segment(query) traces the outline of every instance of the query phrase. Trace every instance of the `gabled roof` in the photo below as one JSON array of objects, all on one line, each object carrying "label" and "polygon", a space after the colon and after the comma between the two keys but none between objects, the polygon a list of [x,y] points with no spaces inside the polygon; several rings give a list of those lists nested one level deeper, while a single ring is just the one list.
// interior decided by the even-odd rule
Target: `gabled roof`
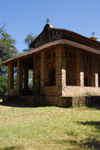
[{"label": "gabled roof", "polygon": [[100,42],[96,41],[81,35],[71,31],[65,29],[55,28],[51,25],[50,24],[46,24],[44,27],[43,31],[38,35],[38,36],[30,45],[31,48],[36,48],[46,43],[52,42],[60,39],[64,39],[76,42],[77,43],[83,44],[84,45],[95,48],[100,50]]}]

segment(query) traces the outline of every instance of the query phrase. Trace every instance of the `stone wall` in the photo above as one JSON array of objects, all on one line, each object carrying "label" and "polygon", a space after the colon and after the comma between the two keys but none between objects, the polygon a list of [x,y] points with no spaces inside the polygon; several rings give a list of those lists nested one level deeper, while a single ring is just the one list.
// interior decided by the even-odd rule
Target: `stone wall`
[{"label": "stone wall", "polygon": [[100,95],[100,87],[96,88],[97,87],[87,87],[73,86],[67,86],[63,87],[63,89],[64,91],[62,96],[79,96],[92,95],[92,96],[95,95]]}]

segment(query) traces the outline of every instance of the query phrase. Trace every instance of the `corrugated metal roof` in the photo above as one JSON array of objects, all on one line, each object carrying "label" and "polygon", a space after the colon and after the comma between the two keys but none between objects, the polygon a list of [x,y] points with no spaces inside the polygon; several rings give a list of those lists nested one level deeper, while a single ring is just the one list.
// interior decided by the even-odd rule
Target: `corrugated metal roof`
[{"label": "corrugated metal roof", "polygon": [[37,52],[47,48],[51,46],[60,45],[69,45],[69,46],[83,50],[97,54],[100,54],[100,50],[89,47],[75,42],[67,40],[61,39],[59,40],[57,40],[43,45],[37,48],[36,48],[24,53],[14,57],[3,62],[2,65],[8,65],[8,63],[15,61],[18,59],[21,59],[25,57],[31,57],[31,55]]}]

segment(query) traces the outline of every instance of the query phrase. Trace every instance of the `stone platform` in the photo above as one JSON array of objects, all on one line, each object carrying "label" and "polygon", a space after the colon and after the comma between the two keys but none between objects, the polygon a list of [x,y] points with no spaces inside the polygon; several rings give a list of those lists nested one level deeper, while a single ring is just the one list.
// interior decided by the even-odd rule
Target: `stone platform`
[{"label": "stone platform", "polygon": [[53,96],[44,96],[37,95],[33,96],[4,96],[4,102],[7,103],[17,104],[22,105],[22,104],[28,106],[32,107],[45,106],[53,106],[64,107],[79,106],[87,106],[85,105],[89,106],[97,104],[100,104],[100,96],[89,96],[73,97],[69,97]]}]

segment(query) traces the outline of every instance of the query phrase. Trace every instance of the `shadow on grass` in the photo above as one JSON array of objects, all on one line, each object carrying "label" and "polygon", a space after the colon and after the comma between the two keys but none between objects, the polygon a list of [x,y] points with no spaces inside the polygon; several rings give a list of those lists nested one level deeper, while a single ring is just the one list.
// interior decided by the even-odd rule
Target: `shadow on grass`
[{"label": "shadow on grass", "polygon": [[100,110],[100,104],[94,104],[96,105],[87,106],[87,108],[94,108]]},{"label": "shadow on grass", "polygon": [[23,149],[23,146],[19,145],[21,146],[13,146],[9,147],[7,146],[4,148],[0,148],[0,150],[14,150],[21,149],[19,150]]},{"label": "shadow on grass", "polygon": [[93,149],[100,150],[100,140],[99,140],[95,138],[94,138],[90,139],[92,138],[87,138],[87,140],[86,138],[84,142],[82,141],[81,140],[78,144],[77,142],[73,140],[69,140],[68,142],[72,145],[75,145],[80,148],[83,148],[86,149],[84,148],[91,149],[95,150]]},{"label": "shadow on grass", "polygon": [[[90,133],[91,134],[87,137],[82,139],[82,137],[78,143],[77,138],[78,135],[73,132],[73,130],[69,130],[65,133],[70,137],[66,140],[67,139],[56,140],[56,142],[63,145],[70,144],[70,145],[75,147],[77,150],[84,149],[85,149],[100,150],[100,138],[98,134],[95,134],[99,132],[100,132],[100,121],[95,121],[85,122],[77,121],[79,122],[75,122],[80,125],[81,124],[85,126],[92,126],[96,129],[94,134]],[[71,138],[73,138],[76,140],[71,140]]]},{"label": "shadow on grass", "polygon": [[89,121],[85,122],[79,121],[76,123],[84,125],[94,126],[96,128],[94,129],[100,130],[100,121]]},{"label": "shadow on grass", "polygon": [[76,140],[68,140],[70,139],[66,140],[59,140],[55,142],[63,145],[70,144],[70,145],[75,147],[75,150],[77,147],[77,150],[83,149],[87,149],[100,150],[100,140],[99,140],[95,138],[86,138],[85,140],[84,138],[84,142],[82,139],[79,143],[76,138]]},{"label": "shadow on grass", "polygon": [[27,108],[32,106],[29,105],[19,104],[9,103],[0,102],[0,105],[5,106],[16,107]]}]

